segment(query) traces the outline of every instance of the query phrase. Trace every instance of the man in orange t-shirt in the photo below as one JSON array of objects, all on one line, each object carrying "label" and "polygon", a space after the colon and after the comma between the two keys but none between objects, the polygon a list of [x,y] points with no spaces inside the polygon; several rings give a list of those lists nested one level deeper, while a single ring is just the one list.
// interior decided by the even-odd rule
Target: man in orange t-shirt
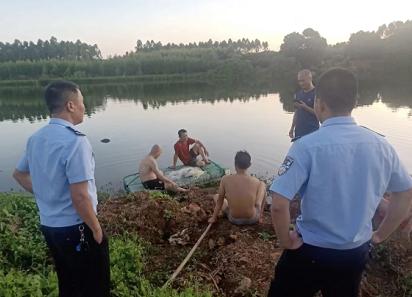
[{"label": "man in orange t-shirt", "polygon": [[[189,166],[193,166],[202,167],[211,162],[208,159],[209,154],[207,150],[203,144],[198,140],[193,139],[188,137],[186,129],[180,129],[178,132],[179,140],[175,143],[174,147],[175,153],[173,159],[173,163],[172,168],[175,169],[176,167],[177,160],[180,159],[184,165]],[[197,158],[200,154],[202,160],[198,160]],[[189,146],[194,145],[191,147]]]}]

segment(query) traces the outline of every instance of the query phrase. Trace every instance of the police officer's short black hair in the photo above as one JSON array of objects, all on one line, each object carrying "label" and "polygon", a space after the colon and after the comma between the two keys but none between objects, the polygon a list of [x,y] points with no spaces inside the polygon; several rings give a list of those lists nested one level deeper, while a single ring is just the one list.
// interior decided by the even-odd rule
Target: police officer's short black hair
[{"label": "police officer's short black hair", "polygon": [[178,136],[181,137],[184,133],[188,133],[187,132],[185,129],[180,129],[178,132]]},{"label": "police officer's short black hair", "polygon": [[251,165],[251,158],[250,154],[246,151],[238,151],[235,156],[235,166],[240,169],[248,169]]},{"label": "police officer's short black hair", "polygon": [[77,93],[79,90],[79,86],[71,81],[57,80],[52,82],[46,87],[44,97],[48,108],[51,114],[61,112],[65,105],[72,95]]},{"label": "police officer's short black hair", "polygon": [[349,70],[341,68],[333,68],[322,74],[316,87],[316,96],[320,98],[330,108],[332,112],[341,113],[351,112],[356,105],[357,100],[358,86],[357,80],[354,74]]}]

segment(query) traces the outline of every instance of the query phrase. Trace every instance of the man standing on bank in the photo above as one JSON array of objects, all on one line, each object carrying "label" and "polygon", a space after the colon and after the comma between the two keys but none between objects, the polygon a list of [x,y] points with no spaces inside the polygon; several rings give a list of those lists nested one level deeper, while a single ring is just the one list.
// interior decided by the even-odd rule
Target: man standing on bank
[{"label": "man standing on bank", "polygon": [[59,296],[63,297],[70,296],[110,296],[110,278],[108,241],[102,229],[96,216],[97,196],[94,175],[95,162],[91,145],[84,134],[76,130],[74,126],[80,124],[83,120],[85,109],[81,92],[77,85],[68,81],[56,81],[48,85],[45,92],[45,100],[51,115],[50,123],[39,130],[30,137],[27,143],[25,152],[18,164],[13,176],[22,187],[34,195],[40,214],[41,229],[54,260],[58,278],[59,290]]},{"label": "man standing on bank", "polygon": [[315,92],[315,88],[312,81],[312,75],[310,70],[305,69],[300,71],[299,71],[297,79],[298,79],[298,83],[301,88],[301,90],[295,94],[295,99],[294,105],[296,109],[294,114],[291,128],[289,132],[290,138],[294,141],[299,138],[315,131],[319,129],[319,122],[315,114],[314,108]]},{"label": "man standing on bank", "polygon": [[[356,103],[357,91],[357,81],[352,73],[343,69],[332,69],[321,76],[316,90],[315,111],[322,125],[320,129],[294,142],[278,172],[278,176],[270,187],[272,195],[272,220],[281,246],[285,249],[277,263],[268,296],[294,297],[313,296],[320,290],[323,297],[358,297],[360,281],[367,261],[370,241],[375,244],[385,241],[408,214],[412,201],[412,180],[392,146],[383,137],[372,131],[357,125],[351,115]],[[385,192],[393,193],[385,219],[376,231],[372,232],[372,218]],[[298,192],[302,195],[301,208],[301,215],[297,220],[296,231],[289,231],[290,222],[289,203]]]}]

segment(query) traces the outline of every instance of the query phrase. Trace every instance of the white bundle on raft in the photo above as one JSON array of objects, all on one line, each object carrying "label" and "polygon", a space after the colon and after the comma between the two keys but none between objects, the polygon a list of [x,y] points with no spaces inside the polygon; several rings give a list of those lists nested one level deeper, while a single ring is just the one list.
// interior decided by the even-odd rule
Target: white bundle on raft
[{"label": "white bundle on raft", "polygon": [[166,172],[165,175],[170,179],[174,181],[177,181],[182,179],[183,178],[189,178],[194,177],[192,178],[197,178],[205,173],[205,171],[204,171],[198,167],[185,167],[177,170]]}]

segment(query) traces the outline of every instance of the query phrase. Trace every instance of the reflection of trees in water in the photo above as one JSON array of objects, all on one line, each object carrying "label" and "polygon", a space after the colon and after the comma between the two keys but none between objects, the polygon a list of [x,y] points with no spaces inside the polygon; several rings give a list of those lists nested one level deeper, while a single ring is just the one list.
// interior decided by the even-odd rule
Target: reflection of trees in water
[{"label": "reflection of trees in water", "polygon": [[[38,89],[26,89],[8,90],[0,90],[0,121],[8,120],[17,121],[26,119],[30,122],[33,122],[46,119],[49,117],[49,113],[43,98],[42,90]],[[89,116],[93,114],[97,109],[105,107],[105,100],[104,96],[102,97],[89,96],[85,100],[86,114]]]},{"label": "reflection of trees in water", "polygon": [[389,107],[397,109],[397,108],[404,107],[411,108],[411,112],[412,110],[412,86],[410,85],[406,85],[408,86],[402,85],[404,86],[395,86],[391,88],[385,87],[383,87],[381,91],[382,101],[383,102]]},{"label": "reflection of trees in water", "polygon": [[359,93],[358,106],[370,105],[377,101],[380,101],[390,108],[396,109],[403,108],[410,108],[412,111],[412,100],[411,96],[412,92],[412,85],[397,85],[393,84],[389,85],[378,85],[369,83],[364,86],[360,85]]},{"label": "reflection of trees in water", "polygon": [[[145,109],[152,108],[158,108],[169,103],[175,103],[191,101],[196,102],[207,102],[212,103],[220,101],[227,101],[232,102],[236,100],[246,102],[252,98],[258,98],[263,95],[274,91],[265,86],[259,85],[248,86],[220,85],[214,85],[203,83],[192,84],[182,83],[173,83],[169,84],[140,84],[86,85],[81,87],[85,102],[86,112],[89,116],[100,110],[104,110],[106,106],[106,99],[111,98],[121,101],[126,100],[130,100],[141,103]],[[4,89],[0,90],[0,121],[7,120],[11,120],[16,121],[26,119],[32,122],[47,118],[49,114],[43,99],[41,89],[23,88],[25,89]]]},{"label": "reflection of trees in water", "polygon": [[224,85],[216,85],[204,83],[186,84],[188,83],[173,83],[169,84],[160,84],[120,85],[108,85],[94,89],[93,94],[95,97],[98,92],[101,96],[109,97],[116,100],[130,100],[141,103],[145,109],[152,108],[158,108],[169,103],[175,103],[191,101],[196,102],[207,102],[212,103],[220,101],[227,101],[232,102],[236,100],[246,102],[252,98],[257,98],[272,91],[269,86],[256,85],[252,86]]},{"label": "reflection of trees in water", "polygon": [[42,101],[32,102],[29,104],[19,102],[19,104],[15,104],[16,102],[5,102],[5,100],[0,99],[0,121],[11,120],[15,122],[19,120],[27,119],[31,122],[39,121],[40,120],[47,119],[48,113],[46,108]]},{"label": "reflection of trees in water", "polygon": [[[162,107],[169,103],[176,103],[189,101],[214,103],[220,101],[232,102],[236,100],[246,102],[253,98],[258,100],[261,95],[272,93],[278,93],[284,110],[290,112],[294,111],[293,102],[294,94],[297,89],[296,83],[259,84],[252,82],[244,85],[214,84],[202,83],[197,83],[139,84],[87,85],[81,87],[85,98],[86,112],[89,116],[98,111],[106,109],[106,98],[112,98],[119,101],[128,100],[141,103],[145,109]],[[0,89],[0,121],[7,120],[16,121],[26,119],[32,122],[48,118],[48,112],[42,97],[42,89],[20,88],[18,89]],[[391,108],[407,107],[412,108],[412,101],[410,97],[412,86],[382,86],[375,84],[360,84],[358,105],[370,105],[378,99]]]},{"label": "reflection of trees in water", "polygon": [[45,119],[48,117],[48,113],[47,108],[40,96],[41,96],[38,91],[34,90],[23,89],[21,93],[17,92],[13,90],[2,91],[0,94],[0,121],[9,120],[16,121],[26,119],[32,122]]},{"label": "reflection of trees in water", "polygon": [[[399,86],[393,85],[383,85],[367,82],[363,83],[360,83],[359,89],[358,106],[370,105],[377,101],[381,101],[390,108],[396,109],[404,107],[411,108],[411,115],[412,111],[412,100],[411,96],[412,92],[412,86],[408,85],[403,85]],[[279,94],[280,100],[282,102],[284,110],[290,112],[294,111],[293,101],[294,97],[294,93],[298,90],[298,86],[292,83],[280,85],[276,90]]]}]

